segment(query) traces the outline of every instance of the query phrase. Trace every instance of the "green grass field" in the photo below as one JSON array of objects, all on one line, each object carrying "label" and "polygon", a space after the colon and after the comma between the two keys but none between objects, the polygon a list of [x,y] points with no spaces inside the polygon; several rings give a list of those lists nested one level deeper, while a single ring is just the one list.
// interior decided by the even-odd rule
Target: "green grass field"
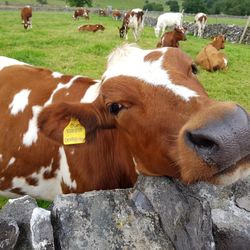
[{"label": "green grass field", "polygon": [[[18,11],[9,12],[0,11],[0,55],[14,58],[38,66],[46,67],[59,72],[70,74],[79,74],[88,76],[94,78],[100,78],[105,69],[107,57],[113,49],[124,42],[119,38],[117,27],[122,23],[113,21],[111,17],[99,17],[92,14],[89,21],[83,20],[73,21],[71,17],[72,13],[33,12],[33,30],[24,31]],[[220,72],[211,73],[200,70],[198,77],[205,87],[211,97],[220,100],[229,100],[234,101],[244,106],[250,111],[250,80],[249,76],[250,62],[250,46],[227,43],[224,51],[227,55],[229,60],[229,66],[227,70]],[[181,48],[193,58],[209,40],[201,39],[192,36],[188,36],[188,40],[181,43]],[[140,47],[148,49],[154,48],[158,40],[155,38],[153,28],[146,27],[138,44]],[[105,32],[91,33],[79,33],[76,28],[83,23],[102,23],[106,28]],[[133,38],[131,33],[129,33],[129,42],[133,42]],[[0,198],[0,207],[6,200]]]}]

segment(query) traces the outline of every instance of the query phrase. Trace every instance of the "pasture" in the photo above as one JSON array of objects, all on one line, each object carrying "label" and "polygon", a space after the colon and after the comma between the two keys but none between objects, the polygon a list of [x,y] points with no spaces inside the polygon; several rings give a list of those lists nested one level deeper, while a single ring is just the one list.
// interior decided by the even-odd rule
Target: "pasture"
[{"label": "pasture", "polygon": [[[72,12],[33,12],[33,29],[25,31],[21,23],[20,15],[18,11],[0,11],[0,55],[14,58],[38,66],[46,67],[56,71],[68,74],[79,74],[88,76],[96,79],[100,78],[105,69],[107,57],[112,50],[124,42],[119,37],[117,27],[122,25],[120,21],[116,22],[110,17],[101,17],[91,14],[89,20],[80,19],[76,21],[72,20]],[[227,70],[220,72],[211,73],[199,70],[198,77],[205,87],[211,97],[220,100],[230,100],[238,103],[245,107],[250,111],[250,81],[249,77],[250,59],[250,45],[243,45],[226,43],[225,52],[228,57],[229,62],[229,66]],[[209,40],[201,39],[188,35],[187,41],[181,43],[181,48],[193,58]],[[158,40],[154,35],[153,27],[145,27],[144,31],[138,45],[143,48],[148,49],[155,48]],[[88,23],[93,24],[100,23],[106,27],[105,32],[89,33],[81,33],[77,31],[77,27]],[[134,42],[132,34],[129,31],[129,42]],[[0,208],[5,199],[0,203]]]}]

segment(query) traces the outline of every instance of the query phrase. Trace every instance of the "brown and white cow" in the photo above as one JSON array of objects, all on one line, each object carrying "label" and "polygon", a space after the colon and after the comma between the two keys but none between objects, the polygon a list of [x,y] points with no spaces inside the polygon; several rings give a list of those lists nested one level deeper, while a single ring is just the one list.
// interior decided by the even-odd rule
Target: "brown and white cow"
[{"label": "brown and white cow", "polygon": [[223,52],[219,51],[220,49],[224,49],[225,38],[224,35],[220,35],[216,37],[215,37],[212,42],[203,48],[196,57],[195,59],[195,63],[200,66],[204,69],[208,71],[214,71],[224,69],[227,67],[228,60]]},{"label": "brown and white cow", "polygon": [[197,36],[202,37],[203,34],[207,23],[207,15],[203,13],[197,13],[195,16],[194,21],[197,27],[197,28],[195,29],[194,36],[199,35]]},{"label": "brown and white cow", "polygon": [[165,32],[161,38],[160,42],[158,42],[157,47],[157,48],[166,47],[179,47],[179,41],[183,41],[187,40],[186,37],[185,33],[187,29],[181,26],[176,26],[173,31]]},{"label": "brown and white cow", "polygon": [[107,16],[107,11],[104,9],[99,9],[98,12],[99,16]]},{"label": "brown and white cow", "polygon": [[135,40],[136,42],[139,38],[140,34],[144,27],[144,16],[143,18],[144,12],[141,10],[143,9],[133,9],[125,14],[123,21],[122,27],[117,29],[119,29],[120,38],[124,38],[124,35],[127,41],[128,37],[128,31],[130,27],[132,29]]},{"label": "brown and white cow", "polygon": [[81,7],[81,8],[76,9],[72,17],[75,21],[76,20],[80,18],[81,17],[86,18],[84,19],[89,19],[89,13],[90,11],[86,8]]},{"label": "brown and white cow", "polygon": [[206,181],[219,184],[227,184],[250,174],[250,116],[241,106],[228,102],[221,102],[210,99],[194,73],[195,69],[192,59],[178,48],[166,48],[146,50],[126,45],[115,50],[109,57],[106,71],[100,81],[80,76],[63,75],[46,69],[24,64],[12,59],[0,57],[0,104],[1,108],[0,131],[0,188],[2,195],[27,194],[46,199],[53,199],[56,194],[73,192],[77,193],[97,189],[122,188],[132,186],[137,179],[136,170],[145,175],[176,177],[186,183],[193,183],[199,181]]},{"label": "brown and white cow", "polygon": [[118,10],[116,9],[112,11],[112,18],[116,20],[116,21],[120,19],[121,19],[122,15],[122,13]]},{"label": "brown and white cow", "polygon": [[23,24],[25,29],[32,28],[32,20],[31,22],[32,16],[32,8],[30,6],[26,6],[22,8],[21,11],[21,16],[22,24]]},{"label": "brown and white cow", "polygon": [[89,31],[94,32],[99,31],[97,30],[104,31],[105,29],[105,27],[103,25],[99,24],[92,25],[90,24],[86,24],[88,25],[83,25],[78,27],[78,31]]}]

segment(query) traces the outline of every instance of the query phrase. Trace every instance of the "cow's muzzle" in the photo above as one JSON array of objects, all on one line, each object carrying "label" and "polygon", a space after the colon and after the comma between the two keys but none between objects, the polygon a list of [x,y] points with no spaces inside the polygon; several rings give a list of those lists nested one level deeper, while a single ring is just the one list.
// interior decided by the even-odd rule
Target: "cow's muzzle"
[{"label": "cow's muzzle", "polygon": [[207,124],[203,127],[195,130],[185,132],[185,141],[188,146],[192,148],[205,163],[209,166],[213,166],[217,168],[218,172],[222,172],[230,168],[236,166],[240,162],[250,159],[250,116],[244,109],[237,105],[236,109],[222,117],[215,120]]}]

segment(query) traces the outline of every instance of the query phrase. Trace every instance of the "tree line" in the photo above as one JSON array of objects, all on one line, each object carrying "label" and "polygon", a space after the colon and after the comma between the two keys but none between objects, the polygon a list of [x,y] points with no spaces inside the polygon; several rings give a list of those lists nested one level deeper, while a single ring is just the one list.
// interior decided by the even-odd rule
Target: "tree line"
[{"label": "tree line", "polygon": [[[183,8],[186,13],[194,13],[203,12],[209,14],[224,14],[241,16],[250,15],[250,0],[184,0],[180,1],[174,0],[167,0],[164,4],[168,5],[171,12],[180,12]],[[157,3],[152,0],[145,0],[143,8],[144,10],[155,11],[163,11],[164,7],[161,3]],[[79,7],[85,6],[92,7],[92,0],[65,0],[70,6],[74,6]],[[36,0],[43,4],[47,4],[47,0]]]}]

